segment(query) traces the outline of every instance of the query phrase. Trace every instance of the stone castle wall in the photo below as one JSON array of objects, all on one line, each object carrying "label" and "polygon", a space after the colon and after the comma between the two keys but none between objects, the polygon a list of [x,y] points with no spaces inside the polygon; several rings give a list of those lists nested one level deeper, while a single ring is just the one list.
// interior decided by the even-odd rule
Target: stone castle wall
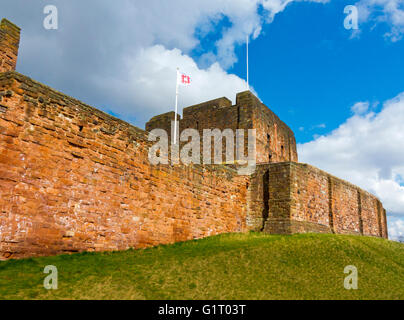
[{"label": "stone castle wall", "polygon": [[147,133],[126,123],[51,89],[15,72],[0,73],[0,257],[7,258],[93,250],[118,250],[200,238],[220,233],[245,231],[246,177],[238,176],[235,170],[222,166],[153,166],[149,164]]},{"label": "stone castle wall", "polygon": [[20,28],[19,28],[7,20],[2,18],[0,25],[0,72],[12,71],[16,69],[20,37]]},{"label": "stone castle wall", "polygon": [[260,165],[252,176],[247,197],[248,201],[247,210],[247,227],[253,230],[261,230],[271,233],[283,233],[318,232],[346,234],[359,234],[369,236],[387,237],[387,231],[386,214],[380,201],[373,195],[345,181],[309,165],[300,163],[287,162],[280,163]]}]

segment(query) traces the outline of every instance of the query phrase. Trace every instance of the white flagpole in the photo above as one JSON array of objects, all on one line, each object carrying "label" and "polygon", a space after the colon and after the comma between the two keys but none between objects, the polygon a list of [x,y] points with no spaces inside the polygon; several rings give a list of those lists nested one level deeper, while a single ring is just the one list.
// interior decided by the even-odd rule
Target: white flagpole
[{"label": "white flagpole", "polygon": [[248,49],[249,41],[249,37],[247,34],[246,41],[246,48],[247,52],[246,56],[247,72],[247,90],[249,90],[249,53]]},{"label": "white flagpole", "polygon": [[174,134],[174,144],[176,144],[177,126],[177,122],[178,104],[179,86],[179,69],[177,66],[177,71],[176,88],[176,92],[175,109],[175,118],[174,123],[175,121]]}]

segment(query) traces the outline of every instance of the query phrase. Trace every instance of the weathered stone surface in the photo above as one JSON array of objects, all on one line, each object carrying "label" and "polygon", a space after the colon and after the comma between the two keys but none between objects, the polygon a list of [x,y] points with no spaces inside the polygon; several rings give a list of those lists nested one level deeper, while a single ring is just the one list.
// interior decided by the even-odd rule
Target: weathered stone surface
[{"label": "weathered stone surface", "polygon": [[309,165],[291,162],[259,165],[256,171],[251,177],[247,197],[248,201],[247,208],[247,227],[253,230],[262,230],[269,233],[327,232],[347,234],[360,234],[371,236],[387,237],[387,229],[385,212],[380,201],[376,197],[361,189],[347,182]]},{"label": "weathered stone surface", "polygon": [[[88,250],[115,250],[188,240],[226,232],[239,232],[246,231],[245,217],[246,177],[238,176],[235,170],[222,166],[151,166],[147,156],[151,143],[147,141],[147,133],[124,122],[55,91],[15,72],[0,73],[0,91],[12,90],[12,96],[3,98],[4,111],[0,117],[0,255],[11,258]],[[52,103],[41,107],[39,99],[27,101],[24,97],[28,89],[45,98],[52,97]]]},{"label": "weathered stone surface", "polygon": [[19,28],[6,19],[2,19],[0,26],[0,72],[14,71],[16,67],[19,46],[20,36],[20,28]]}]

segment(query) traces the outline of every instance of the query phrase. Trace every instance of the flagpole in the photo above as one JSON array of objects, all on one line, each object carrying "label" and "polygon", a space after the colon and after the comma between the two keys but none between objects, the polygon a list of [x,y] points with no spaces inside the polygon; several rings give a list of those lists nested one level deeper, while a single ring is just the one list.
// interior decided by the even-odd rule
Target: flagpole
[{"label": "flagpole", "polygon": [[247,72],[247,90],[249,90],[249,53],[248,49],[249,41],[249,37],[247,34],[246,41],[246,48],[247,52],[246,56]]},{"label": "flagpole", "polygon": [[175,121],[174,134],[174,144],[176,144],[177,128],[177,122],[178,104],[179,86],[179,69],[177,66],[177,73],[176,88],[176,92],[175,109],[175,118],[174,123]]}]

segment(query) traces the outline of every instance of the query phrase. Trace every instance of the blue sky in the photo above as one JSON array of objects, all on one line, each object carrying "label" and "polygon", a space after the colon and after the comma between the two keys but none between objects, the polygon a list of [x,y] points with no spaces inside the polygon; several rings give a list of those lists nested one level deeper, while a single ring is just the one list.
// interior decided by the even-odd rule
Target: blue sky
[{"label": "blue sky", "polygon": [[[266,104],[291,126],[295,133],[298,142],[303,143],[312,140],[314,134],[324,134],[336,128],[351,115],[351,106],[359,101],[382,102],[395,96],[404,90],[404,41],[392,42],[384,38],[387,25],[378,25],[371,31],[371,24],[364,24],[362,32],[358,38],[350,39],[352,32],[344,28],[343,23],[346,16],[343,12],[345,5],[352,4],[352,1],[337,1],[326,4],[291,3],[287,9],[277,15],[272,23],[264,26],[261,36],[250,44],[250,82],[262,100]],[[230,71],[245,78],[245,47],[240,45],[236,51],[239,61]]]},{"label": "blue sky", "polygon": [[[142,128],[147,120],[157,114],[174,110],[176,68],[190,75],[193,81],[192,86],[180,91],[180,108],[224,95],[234,101],[236,93],[246,89],[245,38],[250,36],[250,84],[261,100],[292,128],[297,138],[300,161],[309,163],[356,184],[378,196],[388,211],[389,230],[393,238],[404,237],[404,75],[404,0],[234,0],[161,0],[141,1],[55,0],[51,2],[58,10],[59,23],[56,30],[48,30],[43,27],[45,1],[2,0],[2,15],[23,28],[17,70],[35,79]],[[344,29],[345,5],[355,5],[359,14],[359,30],[352,31]]]}]

